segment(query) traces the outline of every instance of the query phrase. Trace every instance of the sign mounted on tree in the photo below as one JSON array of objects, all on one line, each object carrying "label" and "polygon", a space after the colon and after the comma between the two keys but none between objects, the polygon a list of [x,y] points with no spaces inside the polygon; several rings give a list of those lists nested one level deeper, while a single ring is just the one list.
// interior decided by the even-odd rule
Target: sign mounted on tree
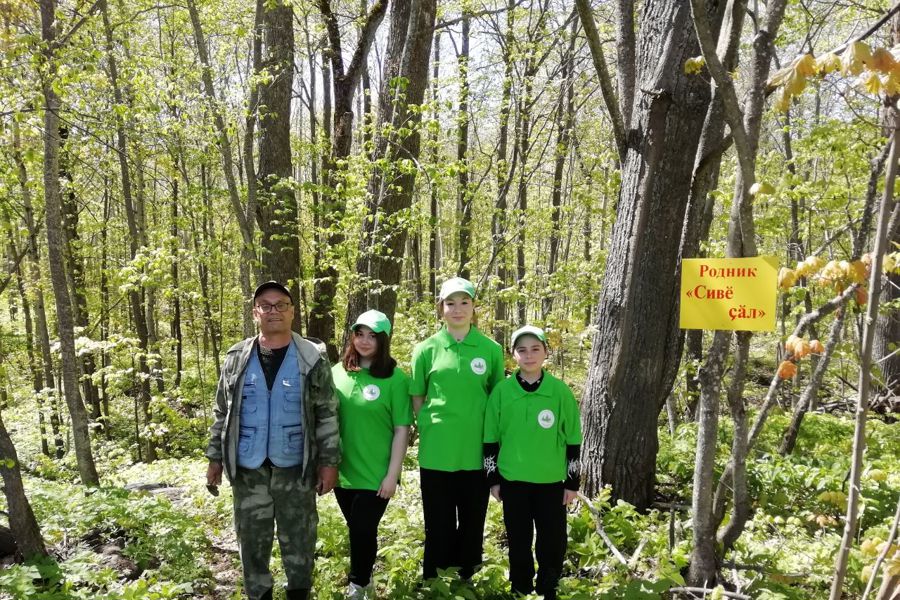
[{"label": "sign mounted on tree", "polygon": [[683,259],[680,300],[680,328],[687,329],[765,331],[775,330],[777,275],[777,257],[756,257],[735,259]]}]

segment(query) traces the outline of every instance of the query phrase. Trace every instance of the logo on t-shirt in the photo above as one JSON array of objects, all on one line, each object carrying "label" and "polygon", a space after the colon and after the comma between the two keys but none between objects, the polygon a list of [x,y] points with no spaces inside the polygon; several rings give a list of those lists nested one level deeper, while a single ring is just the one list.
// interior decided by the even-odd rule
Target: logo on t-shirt
[{"label": "logo on t-shirt", "polygon": [[373,401],[380,397],[380,389],[377,385],[371,384],[364,387],[362,391],[364,398],[369,401]]},{"label": "logo on t-shirt", "polygon": [[481,375],[485,373],[487,369],[486,361],[482,358],[478,357],[473,359],[470,363],[471,370],[477,375]]},{"label": "logo on t-shirt", "polygon": [[543,429],[548,429],[554,425],[555,421],[555,416],[553,412],[549,409],[545,409],[538,414],[538,423]]}]

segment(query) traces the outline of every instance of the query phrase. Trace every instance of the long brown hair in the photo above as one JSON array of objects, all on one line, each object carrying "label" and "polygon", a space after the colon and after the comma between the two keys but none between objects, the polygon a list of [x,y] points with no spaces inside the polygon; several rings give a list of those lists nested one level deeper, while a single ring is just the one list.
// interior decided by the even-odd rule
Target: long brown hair
[{"label": "long brown hair", "polygon": [[[369,369],[371,376],[378,378],[387,378],[391,376],[397,363],[395,359],[390,356],[390,338],[385,332],[377,332],[375,335],[377,346],[376,351]],[[343,352],[342,363],[346,372],[358,372],[360,369],[359,363],[361,358],[353,345],[353,340],[356,334],[355,330],[350,332]]]}]

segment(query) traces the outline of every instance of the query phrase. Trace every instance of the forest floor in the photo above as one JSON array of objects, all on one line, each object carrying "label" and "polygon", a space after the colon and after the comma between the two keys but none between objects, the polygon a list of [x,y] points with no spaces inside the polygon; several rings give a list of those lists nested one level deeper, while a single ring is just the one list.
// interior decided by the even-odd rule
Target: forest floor
[{"label": "forest floor", "polygon": [[[241,596],[239,559],[232,524],[230,487],[226,484],[217,498],[205,490],[205,458],[166,458],[150,464],[133,463],[127,454],[100,444],[103,487],[88,494],[75,483],[68,456],[62,465],[39,455],[24,460],[27,490],[54,560],[0,568],[0,599],[33,600],[183,600],[238,600]],[[812,599],[826,596],[841,531],[852,426],[848,418],[813,414],[805,424],[795,455],[783,458],[774,453],[788,416],[776,413],[764,433],[747,474],[754,501],[753,515],[735,550],[725,558],[735,567],[725,574],[730,589],[760,599]],[[573,507],[569,520],[569,544],[560,598],[567,600],[599,598],[655,599],[672,597],[666,590],[683,584],[682,573],[691,550],[690,518],[687,510],[658,507],[643,515],[625,503],[611,503],[607,491],[591,501],[603,513],[603,529],[629,563],[622,566],[598,534],[592,515],[584,506]],[[382,521],[375,581],[379,599],[508,600],[507,562],[500,504],[491,500],[485,534],[485,566],[468,585],[451,576],[423,585],[420,579],[423,528],[414,448],[408,456],[402,484]],[[847,598],[858,598],[881,542],[887,537],[900,489],[900,424],[870,423],[859,545],[852,552]],[[346,526],[331,494],[319,500],[320,519],[316,569],[316,599],[341,599],[349,564]],[[678,505],[689,504],[696,428],[685,424],[672,437],[662,430],[657,464],[659,496]],[[276,543],[272,565],[278,587],[283,581]],[[721,432],[720,447],[727,449],[730,435],[727,425]]]}]

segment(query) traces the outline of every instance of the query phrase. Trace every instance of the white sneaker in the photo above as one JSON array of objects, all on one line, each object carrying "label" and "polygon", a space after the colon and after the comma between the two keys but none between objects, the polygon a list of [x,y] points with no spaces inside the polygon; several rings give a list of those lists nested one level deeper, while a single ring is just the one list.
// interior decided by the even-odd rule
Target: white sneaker
[{"label": "white sneaker", "polygon": [[370,594],[370,588],[361,586],[352,582],[348,584],[346,591],[346,596],[347,600],[369,600],[373,597]]}]

